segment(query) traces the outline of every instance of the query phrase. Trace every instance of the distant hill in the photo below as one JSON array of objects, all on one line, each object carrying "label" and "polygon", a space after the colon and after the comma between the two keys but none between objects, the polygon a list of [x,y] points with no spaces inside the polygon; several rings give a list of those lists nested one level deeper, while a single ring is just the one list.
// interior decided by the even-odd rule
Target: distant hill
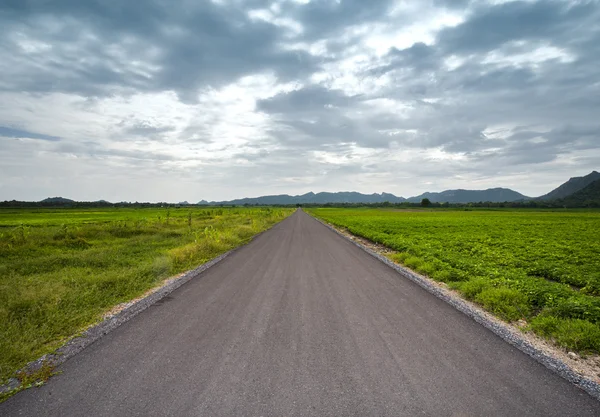
[{"label": "distant hill", "polygon": [[337,193],[324,192],[316,193],[311,192],[301,195],[291,196],[286,194],[280,195],[273,195],[250,198],[237,199],[229,201],[213,202],[200,201],[198,204],[218,205],[242,205],[246,204],[253,205],[266,205],[279,204],[283,205],[306,204],[343,203],[380,203],[384,202],[397,203],[407,201],[402,197],[398,197],[392,194],[386,193],[363,194],[356,192],[335,192]]},{"label": "distant hill", "polygon": [[596,171],[592,171],[591,173],[585,176],[581,177],[574,177],[569,179],[569,180],[547,194],[539,197],[536,199],[543,200],[553,200],[562,199],[583,189],[592,183],[600,179],[600,174]]},{"label": "distant hill", "polygon": [[563,205],[567,207],[600,207],[600,178],[580,190],[562,199],[555,200],[556,204]]},{"label": "distant hill", "polygon": [[432,202],[466,203],[471,202],[510,202],[531,199],[511,189],[499,188],[485,190],[449,190],[438,193],[427,193],[406,199],[389,193],[373,194],[364,194],[356,192],[338,192],[334,193],[326,192],[315,193],[311,192],[302,195],[292,196],[286,194],[280,195],[273,195],[216,202],[209,202],[202,200],[197,204],[206,205],[278,205],[341,203],[354,203],[361,204],[390,202],[391,203],[400,203],[405,202],[420,203],[423,198],[427,198]]},{"label": "distant hill", "polygon": [[408,199],[407,201],[415,203],[421,202],[422,199],[426,198],[433,202],[463,203],[476,202],[511,202],[530,199],[530,198],[510,189],[504,188],[491,188],[493,189],[479,190],[466,190],[462,189],[452,190],[447,190],[442,192],[434,193],[428,192]]},{"label": "distant hill", "polygon": [[75,203],[75,201],[73,200],[61,197],[50,197],[40,201],[40,203],[45,203],[62,204]]}]

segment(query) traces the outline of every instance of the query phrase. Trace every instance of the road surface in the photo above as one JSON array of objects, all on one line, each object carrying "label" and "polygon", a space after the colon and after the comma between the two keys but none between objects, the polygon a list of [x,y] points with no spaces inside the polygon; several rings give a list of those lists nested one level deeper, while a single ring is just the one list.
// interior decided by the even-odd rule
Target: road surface
[{"label": "road surface", "polygon": [[0,405],[0,415],[55,416],[470,416],[600,416],[600,403],[556,375],[459,312],[353,245],[300,210],[289,218],[75,356],[61,367],[63,373],[41,388],[24,391]]}]

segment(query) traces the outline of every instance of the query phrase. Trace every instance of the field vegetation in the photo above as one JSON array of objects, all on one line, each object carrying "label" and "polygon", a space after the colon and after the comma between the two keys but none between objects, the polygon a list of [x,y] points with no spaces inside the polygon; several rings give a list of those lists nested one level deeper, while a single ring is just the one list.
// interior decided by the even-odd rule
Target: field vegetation
[{"label": "field vegetation", "polygon": [[28,362],[54,350],[84,327],[98,321],[111,307],[139,296],[170,276],[195,267],[245,242],[290,214],[293,209],[253,208],[181,208],[123,209],[106,208],[102,209],[0,209],[0,382],[5,381]]},{"label": "field vegetation", "polygon": [[319,208],[308,210],[315,216],[352,233],[393,249],[396,253],[390,256],[393,260],[434,279],[445,283],[506,321],[525,320],[527,328],[565,348],[583,353],[600,353],[600,211],[462,210],[431,210],[341,209]]}]

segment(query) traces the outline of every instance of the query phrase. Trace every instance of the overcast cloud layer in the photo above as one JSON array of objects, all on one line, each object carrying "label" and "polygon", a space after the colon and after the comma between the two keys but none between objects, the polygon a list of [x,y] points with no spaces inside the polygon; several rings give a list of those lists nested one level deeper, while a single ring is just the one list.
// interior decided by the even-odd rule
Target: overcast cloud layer
[{"label": "overcast cloud layer", "polygon": [[269,194],[332,191],[388,192],[405,196],[453,188],[482,189],[504,185],[530,196],[541,195],[568,179],[600,168],[600,1],[305,0],[148,0],[117,2],[98,0],[5,0],[0,3],[0,199],[36,200],[57,195],[80,200],[175,201],[217,200]]}]

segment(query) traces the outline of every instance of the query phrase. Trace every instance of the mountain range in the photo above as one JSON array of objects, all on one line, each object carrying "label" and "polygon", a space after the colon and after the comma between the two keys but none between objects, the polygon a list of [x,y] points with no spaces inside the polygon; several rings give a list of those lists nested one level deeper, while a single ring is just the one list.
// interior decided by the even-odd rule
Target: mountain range
[{"label": "mountain range", "polygon": [[[287,194],[262,196],[253,198],[245,198],[226,201],[214,201],[210,202],[203,200],[197,204],[202,205],[280,205],[346,203],[352,204],[395,203],[420,203],[424,198],[433,203],[448,203],[452,204],[486,202],[496,203],[513,202],[538,201],[550,202],[568,207],[600,206],[600,173],[593,170],[590,174],[580,177],[574,177],[550,192],[539,197],[529,197],[508,188],[492,188],[484,190],[472,190],[458,189],[439,192],[428,192],[412,197],[406,198],[388,193],[382,193],[364,194],[356,192],[324,192],[316,193],[310,192],[305,194],[292,196]],[[45,205],[69,205],[78,202],[62,197],[51,197],[38,202]],[[112,204],[104,200],[92,203],[107,204]],[[178,204],[182,206],[191,204],[185,201]]]},{"label": "mountain range", "polygon": [[495,203],[506,202],[514,202],[530,200],[543,200],[547,201],[560,199],[570,195],[584,188],[595,181],[600,179],[600,173],[595,171],[583,177],[574,177],[549,193],[537,198],[529,197],[508,188],[492,188],[484,190],[472,190],[458,189],[439,192],[427,192],[417,196],[406,198],[389,193],[373,194],[364,194],[356,192],[338,192],[334,193],[326,192],[315,193],[311,192],[301,195],[272,195],[223,201],[210,201],[202,200],[197,204],[204,205],[271,205],[275,204],[282,205],[309,204],[344,203],[380,203],[384,202],[397,203],[407,202],[414,203],[419,203],[425,198],[434,203],[441,203],[445,202],[452,203],[489,202]]},{"label": "mountain range", "polygon": [[381,203],[386,202],[395,203],[406,202],[405,198],[386,193],[363,194],[356,192],[337,192],[333,193],[327,192],[316,193],[310,192],[302,195],[291,196],[286,194],[280,195],[271,195],[252,198],[245,198],[222,202],[208,202],[203,200],[199,204],[219,205],[223,204],[232,205],[230,204],[241,205],[248,204],[253,205],[257,204],[259,205],[282,204],[288,205],[301,204],[347,203]]},{"label": "mountain range", "polygon": [[315,193],[311,192],[301,195],[292,196],[286,194],[237,199],[228,201],[210,202],[203,200],[198,204],[211,205],[261,205],[280,204],[284,205],[305,204],[350,203],[381,203],[385,202],[396,203],[408,202],[419,203],[425,198],[433,202],[463,203],[484,201],[499,202],[524,200],[530,198],[510,189],[502,188],[495,188],[484,190],[448,190],[437,193],[428,192],[414,197],[406,198],[387,193],[364,194],[356,192],[325,192]]}]

